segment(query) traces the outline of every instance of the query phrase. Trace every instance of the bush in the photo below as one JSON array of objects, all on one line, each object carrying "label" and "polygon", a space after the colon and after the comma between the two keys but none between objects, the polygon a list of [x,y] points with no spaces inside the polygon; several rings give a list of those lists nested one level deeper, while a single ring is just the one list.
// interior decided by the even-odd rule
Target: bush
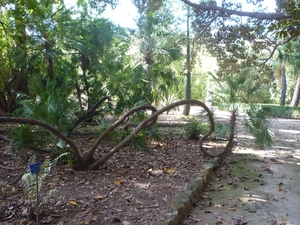
[{"label": "bush", "polygon": [[261,105],[263,109],[267,110],[268,112],[267,116],[277,118],[295,119],[299,119],[300,117],[300,108],[298,107],[285,106],[273,105],[268,105],[262,104],[264,105]]},{"label": "bush", "polygon": [[268,128],[270,124],[266,117],[270,112],[269,109],[257,106],[251,106],[249,110],[247,110],[247,114],[249,117],[246,121],[246,126],[252,134],[253,134],[255,138],[255,142],[262,147],[271,147],[273,143],[273,138],[274,134]]},{"label": "bush", "polygon": [[189,139],[195,139],[195,140],[199,139],[199,135],[207,133],[209,130],[209,126],[208,122],[204,121],[206,122],[202,121],[202,122],[197,120],[196,118],[192,117],[187,119],[187,124],[184,125],[183,129],[182,134]]}]

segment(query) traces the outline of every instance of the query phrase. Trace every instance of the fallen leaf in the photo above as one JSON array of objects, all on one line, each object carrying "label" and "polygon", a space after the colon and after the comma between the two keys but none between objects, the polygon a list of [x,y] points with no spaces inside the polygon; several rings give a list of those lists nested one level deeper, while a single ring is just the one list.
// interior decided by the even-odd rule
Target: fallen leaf
[{"label": "fallen leaf", "polygon": [[281,196],[280,199],[285,199],[285,196]]},{"label": "fallen leaf", "polygon": [[144,203],[142,201],[136,200],[136,203],[143,205]]},{"label": "fallen leaf", "polygon": [[93,212],[92,210],[92,215],[95,216],[97,216],[99,214],[99,210],[94,210]]},{"label": "fallen leaf", "polygon": [[73,200],[71,200],[68,202],[72,205],[77,205],[77,202]]},{"label": "fallen leaf", "polygon": [[100,200],[104,198],[104,196],[102,195],[98,195],[93,198]]},{"label": "fallen leaf", "polygon": [[281,187],[279,187],[278,186],[277,191],[282,191]]},{"label": "fallen leaf", "polygon": [[165,171],[168,173],[173,173],[174,171],[174,169],[173,168],[169,168]]},{"label": "fallen leaf", "polygon": [[83,222],[81,222],[80,225],[88,225],[90,223],[85,221]]},{"label": "fallen leaf", "polygon": [[115,181],[114,184],[117,185],[121,185],[123,182],[123,180],[119,179]]},{"label": "fallen leaf", "polygon": [[231,207],[227,209],[230,211],[236,211],[236,208]]}]

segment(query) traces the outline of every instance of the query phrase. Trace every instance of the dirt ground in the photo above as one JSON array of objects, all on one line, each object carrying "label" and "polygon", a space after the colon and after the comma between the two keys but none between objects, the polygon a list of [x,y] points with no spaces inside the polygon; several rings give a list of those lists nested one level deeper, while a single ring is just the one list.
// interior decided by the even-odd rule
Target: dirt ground
[{"label": "dirt ground", "polygon": [[[88,224],[157,225],[165,221],[165,214],[170,211],[170,203],[175,193],[186,185],[211,159],[204,157],[199,150],[197,141],[183,139],[178,126],[161,127],[161,140],[150,142],[147,150],[139,150],[127,147],[113,157],[102,167],[96,171],[76,171],[67,165],[54,166],[42,185],[40,196],[39,218],[40,224],[62,225],[75,224],[84,225]],[[299,186],[299,168],[285,167],[291,165],[296,165],[300,159],[299,146],[300,121],[291,120],[272,121],[272,130],[275,134],[275,144],[273,148],[266,150],[259,150],[239,120],[236,135],[237,147],[227,160],[222,168],[216,172],[216,176],[197,204],[197,206],[183,222],[183,224],[196,224],[200,225],[213,224],[254,224],[298,224],[291,218],[297,218],[300,213],[300,206],[296,197],[300,195]],[[1,141],[0,148],[0,225],[19,224],[35,224],[35,217],[33,213],[29,219],[30,205],[35,206],[35,202],[29,202],[29,198],[22,185],[21,178],[24,173],[28,171],[27,159],[22,155],[15,155],[9,146]],[[76,142],[83,150],[91,146],[94,140],[93,136],[76,137]],[[251,223],[252,217],[246,217],[250,214],[256,216],[263,214],[266,219],[266,223]],[[245,182],[250,181],[258,187],[265,187],[268,192],[270,187],[275,193],[261,193]],[[111,146],[107,143],[98,149],[98,155],[110,150]],[[273,213],[274,208],[266,207],[274,201],[279,204],[285,203],[278,208],[278,212]],[[167,117],[168,123],[177,123],[181,117],[171,115]],[[249,173],[255,168],[246,166],[247,161],[255,166],[256,174]],[[217,116],[228,119],[228,114],[222,113]],[[243,193],[233,194],[231,190],[243,190]],[[250,210],[245,201],[253,203]],[[244,199],[240,196],[247,194],[248,197]],[[239,170],[240,167],[246,167],[246,170]],[[253,198],[259,194],[259,200]],[[235,170],[242,174],[234,174]],[[213,194],[220,194],[223,199],[218,196]],[[290,206],[292,199],[296,199]]]},{"label": "dirt ground", "polygon": [[[169,205],[176,191],[182,188],[202,169],[204,164],[212,159],[206,157],[200,152],[197,140],[188,140],[182,137],[180,125],[160,126],[160,141],[151,141],[146,150],[138,150],[131,147],[126,147],[120,152],[116,154],[102,167],[96,171],[74,171],[70,165],[61,165],[53,167],[41,185],[39,213],[39,224],[79,225],[94,224],[110,225],[115,224],[131,225],[152,224],[156,225],[164,222],[166,213],[170,211]],[[22,185],[21,178],[25,172],[28,172],[27,154],[15,154],[10,147],[1,141],[0,148],[0,225],[19,224],[35,224],[36,217],[30,206],[35,207],[35,199],[29,196]],[[95,136],[87,135],[74,137],[78,146],[83,150],[88,149],[93,143]],[[169,124],[177,123],[182,119],[178,114],[165,116],[161,119]],[[96,152],[100,155],[111,149],[110,143],[102,144]],[[42,154],[38,160],[44,161]]]},{"label": "dirt ground", "polygon": [[293,120],[279,119],[271,121],[271,130],[275,133],[274,146],[269,149],[259,149],[254,143],[253,139],[245,130],[240,119],[236,131],[236,139],[238,146],[226,159],[224,165],[216,172],[212,182],[208,186],[196,206],[185,219],[183,225],[213,225],[217,224],[228,225],[300,225],[300,120]]}]

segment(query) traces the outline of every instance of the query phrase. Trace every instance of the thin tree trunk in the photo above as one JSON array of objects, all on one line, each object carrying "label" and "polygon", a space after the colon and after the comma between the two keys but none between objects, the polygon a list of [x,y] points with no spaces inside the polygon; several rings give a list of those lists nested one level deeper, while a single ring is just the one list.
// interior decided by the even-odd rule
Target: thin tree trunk
[{"label": "thin tree trunk", "polygon": [[292,100],[290,104],[290,106],[296,107],[297,105],[298,107],[300,95],[300,77],[298,77],[297,80],[295,88],[293,95]]},{"label": "thin tree trunk", "polygon": [[88,106],[87,108],[89,111],[92,106],[90,96],[89,89],[89,85],[88,80],[86,74],[87,70],[89,66],[89,59],[85,54],[81,54],[81,61],[82,65],[81,65],[83,73],[84,88],[85,88],[87,99],[87,104]]},{"label": "thin tree trunk", "polygon": [[51,49],[51,45],[47,39],[44,46],[44,47],[46,51],[45,59],[46,61],[47,73],[50,78],[51,82],[52,81],[54,80],[54,76],[53,61],[52,57],[50,53]]},{"label": "thin tree trunk", "polygon": [[[190,100],[191,98],[191,75],[190,50],[190,40],[189,23],[189,16],[190,8],[188,5],[187,23],[187,56],[186,65],[187,71],[185,79],[185,92],[184,99],[186,100]],[[187,116],[188,116],[190,112],[190,104],[186,104],[184,105],[183,114]]]},{"label": "thin tree trunk", "polygon": [[281,91],[280,106],[285,106],[286,95],[287,85],[286,79],[285,66],[283,65],[282,64],[280,69],[281,77]]}]

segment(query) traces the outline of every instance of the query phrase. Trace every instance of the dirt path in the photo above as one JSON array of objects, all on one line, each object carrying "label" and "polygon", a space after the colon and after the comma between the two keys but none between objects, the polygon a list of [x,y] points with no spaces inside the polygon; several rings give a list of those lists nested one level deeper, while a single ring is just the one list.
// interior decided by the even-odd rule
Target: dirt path
[{"label": "dirt path", "polygon": [[242,125],[242,120],[238,121],[236,140],[238,141],[238,146],[226,160],[225,164],[217,171],[212,183],[206,189],[196,206],[183,222],[186,225],[216,225],[214,224],[235,225],[277,225],[281,224],[294,225],[300,225],[300,121],[279,119],[280,120],[273,120],[271,128],[275,135],[275,142],[272,148],[265,150],[258,150],[252,137],[248,135]]}]

